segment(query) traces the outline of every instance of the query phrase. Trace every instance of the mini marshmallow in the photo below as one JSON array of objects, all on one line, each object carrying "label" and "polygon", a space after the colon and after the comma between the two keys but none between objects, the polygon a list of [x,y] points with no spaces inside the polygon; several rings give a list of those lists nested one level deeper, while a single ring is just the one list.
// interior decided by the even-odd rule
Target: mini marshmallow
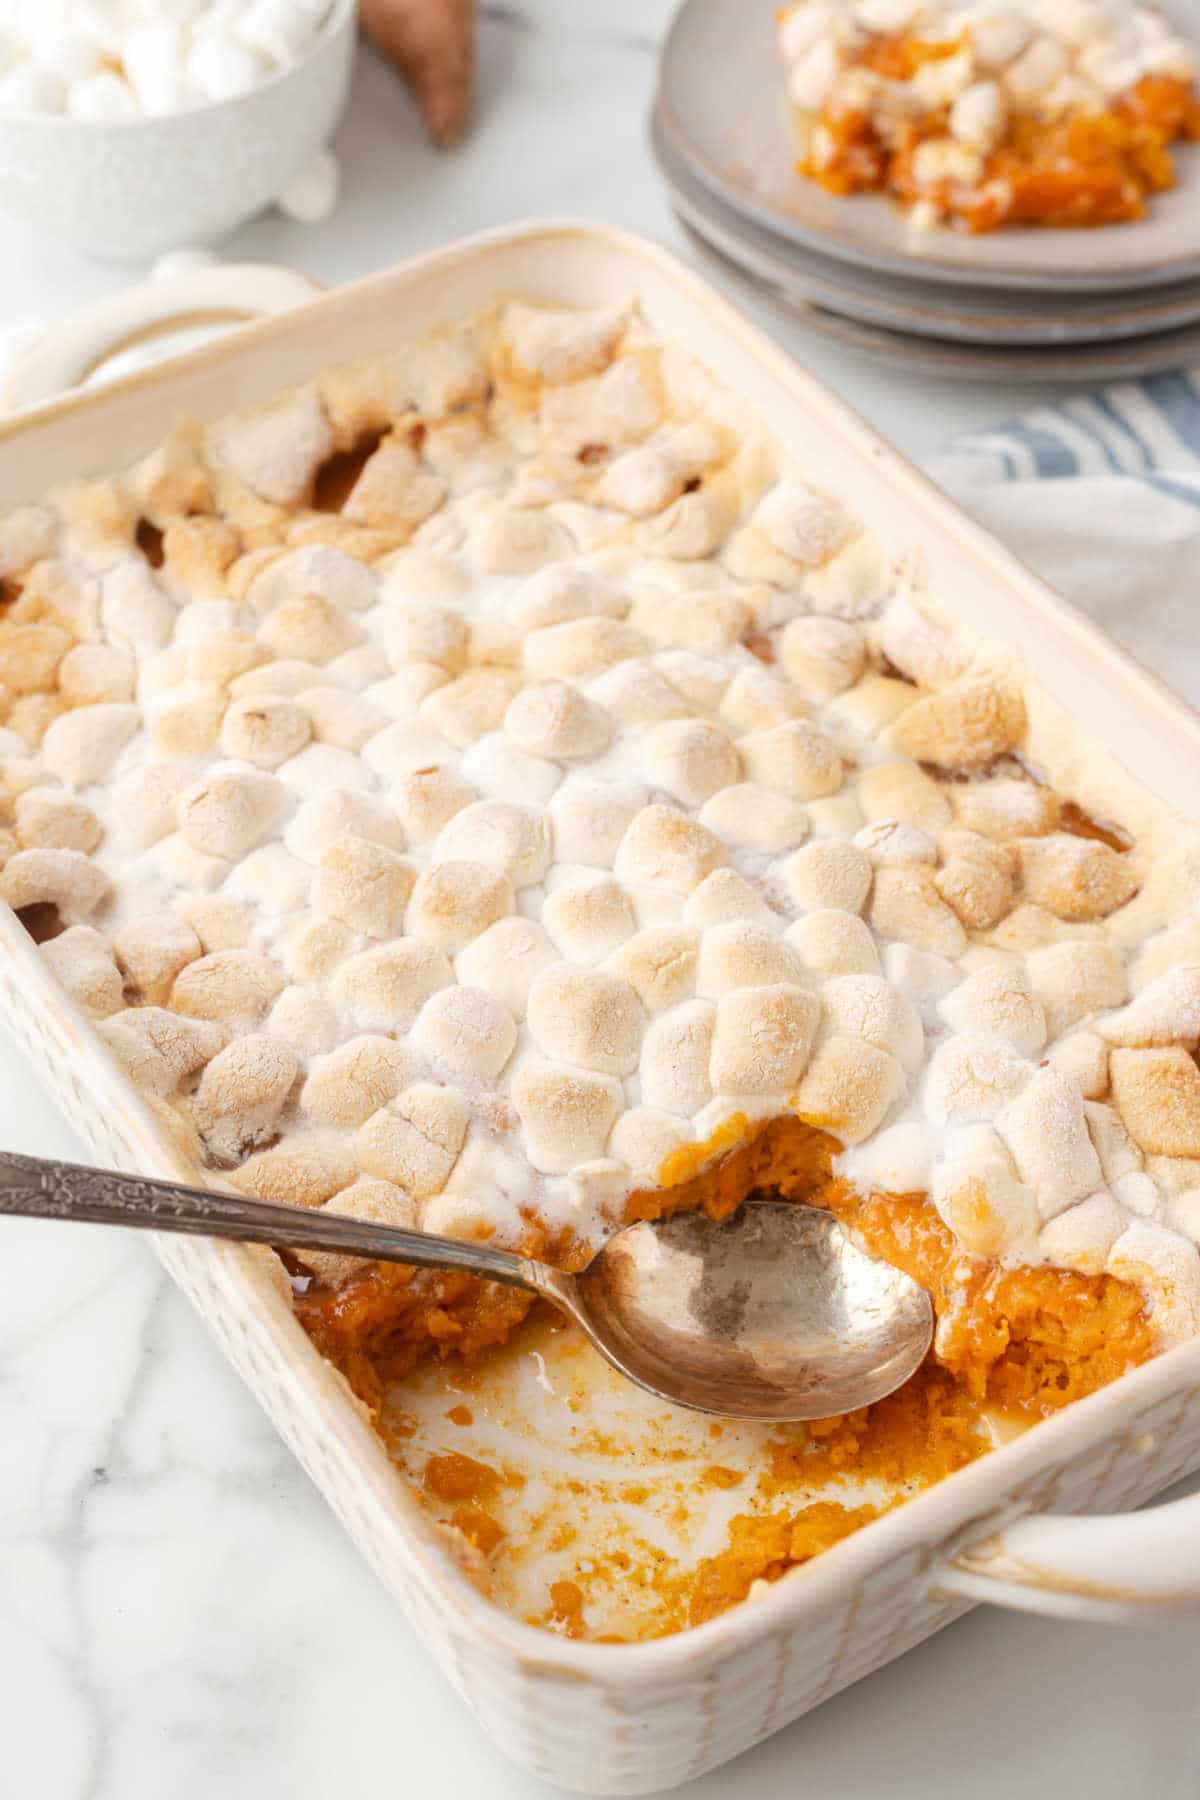
[{"label": "mini marshmallow", "polygon": [[1102,1168],[1089,1137],[1082,1096],[1060,1072],[1044,1067],[1033,1072],[999,1119],[997,1127],[1006,1141],[1021,1179],[1033,1190],[1040,1218],[1045,1222],[1102,1186]]},{"label": "mini marshmallow", "polygon": [[444,827],[432,849],[435,863],[456,860],[486,864],[504,871],[516,889],[540,882],[552,859],[552,839],[547,815],[539,808],[490,800],[475,802],[457,811]]},{"label": "mini marshmallow", "polygon": [[753,780],[798,800],[810,800],[836,793],[843,781],[843,764],[832,741],[820,728],[808,720],[798,719],[776,727],[750,733],[738,741],[738,748],[747,772]]},{"label": "mini marshmallow", "polygon": [[615,881],[600,879],[583,885],[562,887],[547,896],[542,908],[542,919],[545,930],[564,958],[583,963],[598,963],[634,935],[636,922],[632,906],[624,890]]},{"label": "mini marshmallow", "polygon": [[820,1016],[820,1002],[815,995],[793,984],[775,984],[755,988],[743,987],[719,999],[710,1058],[710,1080],[716,1093],[756,1095],[790,1095],[804,1073]]},{"label": "mini marshmallow", "polygon": [[628,1075],[637,1067],[644,1016],[633,985],[612,972],[555,963],[538,974],[531,985],[527,1003],[527,1023],[537,1046],[549,1057],[605,1074]]},{"label": "mini marshmallow", "polygon": [[965,1034],[997,1037],[1023,1057],[1033,1057],[1044,1047],[1047,1036],[1046,1018],[1042,1005],[1034,993],[1029,977],[1019,966],[1001,964],[980,969],[958,985],[940,1001],[938,1010],[942,1019],[955,1031]]},{"label": "mini marshmallow", "polygon": [[763,923],[778,924],[777,918],[753,886],[730,868],[719,868],[706,877],[688,898],[683,907],[682,920],[684,924],[702,929],[711,926],[719,926],[734,920],[752,920]]},{"label": "mini marshmallow", "polygon": [[548,1174],[563,1173],[603,1156],[610,1132],[624,1101],[620,1084],[613,1078],[548,1063],[528,1064],[517,1071],[512,1080],[512,1100],[522,1124],[525,1150],[534,1168]]},{"label": "mini marshmallow", "polygon": [[1019,1180],[1003,1140],[990,1125],[967,1125],[952,1135],[945,1154],[934,1169],[930,1194],[938,1211],[965,1249],[980,1257],[995,1257],[1032,1243],[1039,1224],[1034,1196],[1029,1187]]},{"label": "mini marshmallow", "polygon": [[814,975],[829,976],[879,972],[879,956],[871,933],[862,920],[850,912],[830,908],[815,910],[790,925],[784,934],[786,940],[797,952],[806,968]]},{"label": "mini marshmallow", "polygon": [[927,1117],[941,1125],[994,1119],[1022,1092],[1033,1074],[1032,1065],[995,1038],[956,1035],[943,1040],[930,1059],[923,1088],[923,1104]]},{"label": "mini marshmallow", "polygon": [[542,925],[518,916],[510,916],[492,924],[460,952],[455,962],[455,972],[461,982],[487,991],[516,1018],[524,1018],[530,989],[536,977],[567,953],[561,941],[557,947]]},{"label": "mini marshmallow", "polygon": [[224,1160],[235,1161],[274,1132],[284,1105],[300,1071],[299,1059],[288,1046],[263,1033],[240,1037],[222,1051],[205,1068],[192,1106],[193,1118],[212,1154]]},{"label": "mini marshmallow", "polygon": [[427,1001],[413,1025],[412,1040],[436,1070],[445,1070],[457,1077],[492,1085],[511,1057],[517,1041],[517,1030],[511,1013],[485,988],[462,985],[442,988]]},{"label": "mini marshmallow", "polygon": [[350,955],[337,966],[333,982],[335,998],[352,1013],[357,1024],[364,1029],[388,1030],[412,1018],[430,995],[453,980],[452,964],[440,949],[415,937],[401,937],[390,943]]}]

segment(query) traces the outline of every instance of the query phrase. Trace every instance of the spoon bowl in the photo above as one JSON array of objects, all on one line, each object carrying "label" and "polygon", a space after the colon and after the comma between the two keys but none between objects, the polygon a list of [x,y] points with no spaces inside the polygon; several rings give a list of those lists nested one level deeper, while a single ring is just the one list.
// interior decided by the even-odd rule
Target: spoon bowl
[{"label": "spoon bowl", "polygon": [[0,1214],[77,1220],[352,1254],[419,1267],[457,1270],[530,1291],[566,1312],[619,1373],[673,1404],[720,1416],[765,1421],[801,1421],[851,1411],[885,1397],[916,1371],[932,1340],[933,1312],[929,1296],[911,1277],[859,1249],[831,1213],[789,1202],[749,1201],[724,1221],[693,1213],[633,1224],[616,1233],[580,1272],[573,1275],[507,1251],[361,1220],[27,1156],[0,1152]]}]

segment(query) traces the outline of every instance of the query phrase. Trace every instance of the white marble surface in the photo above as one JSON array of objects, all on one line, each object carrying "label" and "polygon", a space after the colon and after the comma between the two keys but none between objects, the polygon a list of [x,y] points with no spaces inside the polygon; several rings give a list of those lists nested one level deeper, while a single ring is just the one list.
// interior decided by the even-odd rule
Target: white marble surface
[{"label": "white marble surface", "polygon": [[[360,1800],[437,1788],[486,1800],[534,1800],[551,1792],[500,1763],[141,1242],[82,1228],[6,1224],[0,1238],[0,1789],[28,1800]],[[773,1800],[800,1795],[866,1800],[969,1795],[974,1800],[1075,1791],[1092,1799],[1196,1800],[1200,1760],[1194,1683],[1200,1624],[1122,1633],[1036,1622],[982,1610],[688,1793],[688,1800]],[[375,59],[364,54],[339,144],[347,194],[336,218],[313,230],[266,218],[240,233],[229,254],[288,262],[336,283],[467,230],[523,216],[578,214],[678,238],[643,144],[656,40],[671,7],[659,0],[507,0],[484,8],[479,119],[469,146],[448,158],[424,146],[409,102]],[[1042,397],[1016,388],[938,386],[875,370],[764,311],[789,346],[914,454]],[[129,272],[98,266],[0,221],[5,315],[46,314],[112,290]],[[0,1144],[50,1155],[78,1155],[82,1146],[0,1040]]]}]

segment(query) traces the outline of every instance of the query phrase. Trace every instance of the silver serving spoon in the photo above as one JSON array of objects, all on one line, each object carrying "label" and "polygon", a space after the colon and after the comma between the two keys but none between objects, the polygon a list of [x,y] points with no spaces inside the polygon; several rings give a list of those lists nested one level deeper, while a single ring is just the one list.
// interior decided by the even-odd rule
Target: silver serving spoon
[{"label": "silver serving spoon", "polygon": [[617,1232],[579,1273],[568,1274],[507,1251],[343,1217],[22,1155],[0,1153],[0,1214],[78,1220],[346,1253],[422,1267],[460,1271],[533,1292],[569,1315],[616,1370],[662,1399],[702,1412],[765,1421],[798,1421],[850,1411],[887,1396],[915,1372],[931,1343],[933,1319],[930,1297],[912,1278],[859,1250],[830,1213],[788,1202],[753,1201],[719,1224],[698,1213],[634,1224]]}]

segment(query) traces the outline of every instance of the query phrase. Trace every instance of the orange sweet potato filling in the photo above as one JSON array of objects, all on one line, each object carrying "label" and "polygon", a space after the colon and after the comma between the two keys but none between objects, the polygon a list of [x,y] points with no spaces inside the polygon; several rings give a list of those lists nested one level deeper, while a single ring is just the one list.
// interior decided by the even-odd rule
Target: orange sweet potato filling
[{"label": "orange sweet potato filling", "polygon": [[[809,156],[797,162],[797,171],[837,194],[885,190],[907,205],[928,197],[972,233],[986,232],[1007,224],[1046,226],[1098,226],[1143,217],[1147,195],[1175,185],[1170,145],[1200,138],[1200,102],[1191,84],[1169,76],[1147,75],[1107,109],[1047,122],[1028,115],[1015,116],[1004,139],[987,160],[979,183],[943,182],[933,194],[914,177],[914,157],[922,142],[947,133],[946,108],[901,125],[895,144],[885,144],[864,114],[829,103],[820,117],[834,152],[819,165]],[[894,36],[873,41],[858,61],[889,79],[909,80],[920,63],[954,54],[961,41],[930,43]]]},{"label": "orange sweet potato filling", "polygon": [[[762,1124],[732,1119],[710,1143],[678,1151],[662,1169],[660,1186],[631,1194],[625,1213],[630,1221],[689,1209],[724,1217],[751,1194],[766,1193],[832,1209],[871,1251],[910,1273],[930,1291],[938,1319],[937,1345],[918,1374],[895,1395],[858,1412],[781,1431],[758,1478],[758,1494],[771,1500],[770,1512],[734,1518],[726,1547],[683,1579],[664,1574],[660,1587],[670,1630],[701,1622],[745,1597],[752,1585],[810,1559],[878,1514],[879,1508],[824,1500],[796,1505],[797,1492],[832,1481],[878,1478],[911,1494],[974,1460],[992,1446],[985,1417],[1002,1412],[1030,1422],[1094,1391],[1152,1355],[1154,1344],[1141,1293],[1119,1279],[1039,1266],[1008,1268],[964,1254],[923,1194],[860,1196],[831,1173],[836,1140],[798,1117],[784,1117]],[[426,1355],[479,1359],[508,1337],[534,1304],[525,1295],[465,1277],[378,1265],[335,1292],[315,1286],[297,1300],[299,1318],[313,1340],[377,1414],[388,1387]],[[486,1506],[498,1476],[467,1457],[453,1454],[430,1459],[423,1478],[427,1498],[487,1556],[503,1536]],[[524,1247],[562,1266],[578,1266],[588,1253],[566,1236],[552,1238],[530,1221]],[[551,1599],[545,1622],[570,1635],[583,1633],[582,1600],[567,1585]]]}]

